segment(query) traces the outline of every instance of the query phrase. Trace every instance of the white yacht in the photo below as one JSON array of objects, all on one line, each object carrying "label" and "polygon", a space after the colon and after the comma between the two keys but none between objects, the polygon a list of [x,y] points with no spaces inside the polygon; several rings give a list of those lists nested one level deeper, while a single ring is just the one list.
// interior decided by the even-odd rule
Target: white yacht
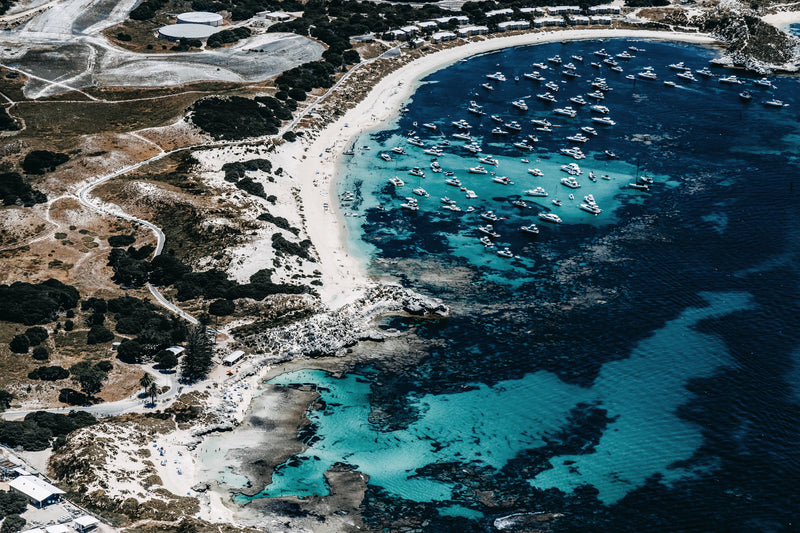
[{"label": "white yacht", "polygon": [[548,62],[555,64],[560,64],[563,62],[562,61],[561,57],[557,54],[555,56],[548,58]]},{"label": "white yacht", "polygon": [[570,98],[570,102],[577,105],[586,105],[588,102],[580,95]]},{"label": "white yacht", "polygon": [[643,79],[654,80],[658,79],[656,74],[653,70],[646,68],[644,69],[646,70],[640,71],[637,75]]},{"label": "white yacht", "polygon": [[524,78],[539,82],[543,81],[546,79],[537,71],[536,71],[532,73],[524,73],[523,76]]},{"label": "white yacht", "polygon": [[494,73],[486,75],[486,78],[491,79],[497,81],[505,81],[508,79],[502,74],[503,73],[499,71]]},{"label": "white yacht", "polygon": [[469,190],[468,188],[465,193],[465,197],[468,199],[473,199],[478,198],[478,196],[475,192],[474,190]]},{"label": "white yacht", "polygon": [[481,84],[481,88],[482,87],[487,90],[492,91],[494,90],[494,88],[489,82]]},{"label": "white yacht", "polygon": [[560,149],[560,152],[562,155],[566,155],[573,158],[577,160],[583,159],[586,157],[583,153],[580,148],[576,146],[577,147],[565,148]]},{"label": "white yacht", "polygon": [[597,215],[602,212],[602,209],[600,208],[595,204],[581,203],[579,206],[579,208],[592,214]]},{"label": "white yacht", "polygon": [[458,129],[465,130],[469,129],[472,127],[466,120],[462,119],[460,120],[451,122],[452,125]]},{"label": "white yacht", "polygon": [[533,176],[543,176],[543,171],[537,168],[530,168],[526,171]]},{"label": "white yacht", "polygon": [[616,124],[616,122],[609,117],[607,116],[604,116],[600,117],[592,117],[592,121],[606,125],[612,126]]},{"label": "white yacht", "polygon": [[540,186],[533,189],[531,189],[524,191],[525,194],[529,196],[540,197],[546,197],[549,195],[543,187]]},{"label": "white yacht", "polygon": [[480,217],[487,221],[494,222],[498,220],[497,214],[493,213],[495,212],[490,210],[480,214]]},{"label": "white yacht", "polygon": [[466,141],[470,141],[472,140],[470,134],[461,132],[457,132],[457,133],[452,134],[452,137],[458,139]]},{"label": "white yacht", "polygon": [[577,163],[569,163],[561,166],[561,170],[573,176],[580,175],[582,171]]},{"label": "white yacht", "polygon": [[670,69],[679,71],[690,70],[685,64],[684,62],[681,62],[677,63],[669,64],[668,66]]},{"label": "white yacht", "polygon": [[385,153],[381,153],[380,156],[384,161],[391,161],[391,157],[389,154]]},{"label": "white yacht", "polygon": [[634,58],[635,57],[626,50],[620,53],[616,54],[616,58],[627,61]]},{"label": "white yacht", "polygon": [[607,106],[599,105],[592,105],[591,107],[590,105],[590,110],[594,112],[604,114],[608,114],[610,110]]},{"label": "white yacht", "polygon": [[544,127],[550,127],[552,124],[546,119],[532,119],[531,122],[532,123],[537,126]]},{"label": "white yacht", "polygon": [[587,97],[588,96],[597,100],[603,100],[605,97],[604,93],[600,91],[595,91],[593,92],[587,93]]},{"label": "white yacht", "polygon": [[587,142],[590,139],[584,135],[580,133],[577,133],[577,134],[569,136],[566,137],[567,140],[571,142],[583,143]]},{"label": "white yacht", "polygon": [[535,149],[535,147],[531,145],[524,141],[520,141],[522,142],[515,142],[514,141],[513,146],[521,150],[530,151]]},{"label": "white yacht", "polygon": [[437,126],[435,124],[431,123],[423,123],[422,126],[428,129],[435,130],[437,129]]},{"label": "white yacht", "polygon": [[548,222],[560,224],[562,220],[559,216],[553,213],[539,213],[538,216],[541,220]]},{"label": "white yacht", "polygon": [[505,248],[496,252],[498,256],[509,258],[512,258],[514,254],[513,254],[508,247]]},{"label": "white yacht", "polygon": [[415,198],[408,198],[405,202],[400,204],[402,208],[411,211],[417,211],[419,210],[419,206]]},{"label": "white yacht", "polygon": [[465,145],[464,144],[464,149],[472,153],[477,153],[482,151],[482,149],[477,143],[473,142],[470,143]]},{"label": "white yacht", "polygon": [[408,172],[413,176],[425,178],[425,174],[423,170],[419,167],[414,167]]},{"label": "white yacht", "polygon": [[520,229],[523,232],[529,234],[539,234],[539,230],[538,228],[535,224],[531,224],[527,226],[521,226]]},{"label": "white yacht", "polygon": [[583,126],[585,127],[581,127],[581,131],[590,135],[596,136],[598,133],[596,129],[590,126]]},{"label": "white yacht", "polygon": [[493,238],[497,238],[501,236],[500,235],[496,233],[492,224],[486,224],[488,225],[478,227],[478,231],[485,234],[486,235]]},{"label": "white yacht", "polygon": [[550,67],[544,63],[540,62],[536,63],[533,63],[532,66],[540,70],[546,70]]},{"label": "white yacht", "polygon": [[398,147],[393,147],[390,151],[396,154],[400,155],[404,155],[405,153],[404,148],[400,146],[396,146]]},{"label": "white yacht", "polygon": [[439,161],[432,161],[430,165],[431,171],[435,173],[441,173],[443,170],[441,166],[438,162]]},{"label": "white yacht", "polygon": [[557,114],[566,116],[571,117],[571,118],[576,116],[577,112],[575,109],[570,106],[562,108],[556,108],[553,112]]},{"label": "white yacht", "polygon": [[537,98],[540,100],[552,103],[556,102],[556,98],[549,92],[538,94],[537,93]]},{"label": "white yacht", "polygon": [[504,122],[503,118],[498,115],[494,114],[489,117],[494,121],[499,123],[503,123]]},{"label": "white yacht", "polygon": [[428,197],[430,196],[428,192],[423,188],[419,187],[412,190],[412,192],[416,195],[422,197]]},{"label": "white yacht", "polygon": [[580,63],[583,63],[584,58],[582,57],[584,56],[576,55],[571,55],[571,59]]},{"label": "white yacht", "polygon": [[388,179],[389,183],[397,187],[400,187],[404,185],[404,181],[398,177],[396,175],[395,177]]},{"label": "white yacht", "polygon": [[676,76],[682,79],[689,81],[697,81],[693,74],[692,74],[691,70],[686,70],[677,74],[676,75]]},{"label": "white yacht", "polygon": [[775,99],[772,99],[764,101],[764,105],[771,107],[784,107],[788,104],[784,104],[783,100]]},{"label": "white yacht", "polygon": [[488,172],[482,165],[478,165],[473,167],[469,167],[468,171],[469,173],[478,174],[488,174]]},{"label": "white yacht", "polygon": [[546,82],[545,87],[551,91],[555,92],[559,92],[560,86],[556,83],[552,81],[551,81],[547,83]]},{"label": "white yacht", "polygon": [[560,180],[561,184],[573,189],[576,189],[581,187],[580,183],[573,177],[575,176],[567,176],[569,177],[565,177]]},{"label": "white yacht", "polygon": [[424,142],[420,139],[417,137],[409,137],[407,140],[408,143],[419,147],[423,147],[424,146]]},{"label": "white yacht", "polygon": [[527,111],[528,107],[525,101],[521,99],[520,100],[516,100],[511,103],[511,105],[518,109],[522,111]]},{"label": "white yacht", "polygon": [[768,79],[765,77],[763,77],[752,82],[756,85],[758,85],[764,87],[772,87],[772,82]]},{"label": "white yacht", "polygon": [[731,76],[724,77],[720,77],[719,80],[720,83],[735,84],[742,84],[741,80],[739,80],[737,76],[733,75],[729,75]]},{"label": "white yacht", "polygon": [[499,161],[491,156],[487,155],[486,156],[479,158],[479,162],[483,164],[491,165],[495,166],[499,165]]},{"label": "white yacht", "polygon": [[512,203],[513,206],[524,209],[527,209],[528,207],[527,203],[523,200],[522,199],[518,199],[513,202]]},{"label": "white yacht", "polygon": [[437,157],[443,155],[443,151],[437,146],[435,146],[424,150],[423,153],[430,155],[433,155]]},{"label": "white yacht", "polygon": [[707,67],[703,67],[705,68],[695,70],[696,73],[705,77],[713,77],[714,75],[712,71]]},{"label": "white yacht", "polygon": [[496,127],[491,130],[491,134],[498,135],[507,135],[510,133],[509,132],[499,127]]},{"label": "white yacht", "polygon": [[459,187],[461,187],[462,183],[460,181],[457,177],[450,177],[445,180],[445,184],[452,186]]},{"label": "white yacht", "polygon": [[508,129],[517,132],[521,131],[522,127],[517,121],[511,121],[503,125]]},{"label": "white yacht", "polygon": [[508,177],[506,176],[496,176],[492,178],[493,182],[505,185],[508,185],[510,182]]}]

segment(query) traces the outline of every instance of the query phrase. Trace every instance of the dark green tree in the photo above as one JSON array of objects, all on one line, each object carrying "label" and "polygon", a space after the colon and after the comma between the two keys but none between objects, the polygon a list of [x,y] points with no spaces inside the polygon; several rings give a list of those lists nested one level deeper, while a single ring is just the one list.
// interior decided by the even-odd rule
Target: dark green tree
[{"label": "dark green tree", "polygon": [[10,407],[11,400],[12,400],[14,395],[4,390],[0,390],[0,411],[4,411]]},{"label": "dark green tree", "polygon": [[172,352],[168,350],[161,350],[154,356],[154,360],[158,363],[159,368],[165,370],[170,370],[175,368],[178,364],[178,357]]},{"label": "dark green tree", "polygon": [[107,377],[107,373],[96,366],[86,361],[82,361],[70,367],[70,372],[72,381],[79,385],[82,391],[89,396],[94,396],[102,390],[103,383]]},{"label": "dark green tree", "polygon": [[30,347],[30,342],[28,338],[25,334],[19,334],[14,336],[9,345],[12,352],[20,354],[23,354],[27,353]]},{"label": "dark green tree", "polygon": [[202,323],[191,328],[188,335],[186,348],[181,367],[182,379],[189,382],[194,382],[205,378],[212,365],[212,343],[209,337],[209,332],[207,326]]},{"label": "dark green tree", "polygon": [[11,514],[6,516],[0,528],[0,533],[16,533],[22,530],[26,523],[26,519],[25,519],[18,514]]}]

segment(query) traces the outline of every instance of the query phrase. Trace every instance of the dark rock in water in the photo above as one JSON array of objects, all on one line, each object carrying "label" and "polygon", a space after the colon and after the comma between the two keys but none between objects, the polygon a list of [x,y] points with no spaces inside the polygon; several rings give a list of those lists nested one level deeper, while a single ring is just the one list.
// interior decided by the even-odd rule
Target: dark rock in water
[{"label": "dark rock in water", "polygon": [[498,518],[494,520],[493,525],[494,529],[501,531],[529,531],[533,530],[540,531],[542,527],[562,515],[557,513],[537,512],[524,512],[522,513],[517,513]]}]

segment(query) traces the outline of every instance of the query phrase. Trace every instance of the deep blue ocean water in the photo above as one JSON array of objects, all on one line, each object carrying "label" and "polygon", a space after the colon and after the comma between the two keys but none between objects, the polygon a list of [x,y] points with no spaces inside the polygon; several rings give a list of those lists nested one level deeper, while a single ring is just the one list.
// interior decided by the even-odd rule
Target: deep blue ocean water
[{"label": "deep blue ocean water", "polygon": [[[354,199],[345,203],[353,249],[369,257],[374,272],[443,299],[454,311],[447,320],[390,319],[385,325],[407,330],[413,341],[403,353],[384,353],[339,378],[314,369],[282,375],[271,382],[278,385],[315,384],[325,408],[309,412],[308,449],[277,469],[273,481],[258,496],[327,494],[324,472],[335,464],[346,464],[369,476],[369,489],[362,506],[367,523],[378,530],[397,520],[426,520],[425,531],[489,531],[495,517],[541,511],[564,513],[554,526],[555,531],[787,531],[800,529],[800,394],[798,297],[800,226],[797,206],[800,85],[795,77],[773,77],[775,88],[760,88],[742,71],[743,85],[723,85],[718,79],[733,72],[712,67],[715,77],[685,83],[666,65],[682,61],[694,69],[706,66],[716,50],[692,45],[619,39],[546,44],[477,56],[426,77],[409,103],[407,114],[356,141],[356,154],[343,164],[339,192],[351,191]],[[611,87],[603,101],[616,126],[593,125],[588,103],[572,118],[552,114],[572,96],[591,92],[590,81],[602,75]],[[466,171],[478,161],[451,137],[452,121],[467,119],[484,152],[500,160],[491,171],[514,182],[504,186]],[[471,200],[428,168],[432,157],[404,140],[413,130],[428,147],[447,137],[452,143],[437,160],[479,196]],[[539,72],[559,86],[556,105],[536,99],[545,89],[522,75],[556,54],[575,65],[580,78],[566,79],[555,65]],[[498,245],[516,256],[504,259],[479,242],[480,213],[490,209],[504,218],[495,223]],[[600,47],[615,55],[631,46],[643,49],[618,72],[591,66]],[[581,146],[587,157],[578,161],[559,154],[568,136],[591,124],[599,133]],[[491,114],[522,123],[521,134],[493,137]],[[431,193],[414,213],[399,206],[417,185]],[[580,164],[579,190],[563,187],[561,164]],[[524,153],[510,144],[534,132],[539,138],[535,151]],[[576,207],[590,193],[604,211],[595,217]],[[508,77],[490,92],[480,87],[495,70]],[[641,174],[654,178],[649,192],[628,188]],[[563,218],[562,225],[538,221],[537,213],[553,211]],[[552,121],[553,133],[535,132],[531,118]],[[447,195],[465,210],[460,213],[445,211],[439,197]],[[399,145],[408,153],[386,162],[377,156]],[[659,80],[626,79],[651,65]],[[525,197],[522,191],[541,185],[550,193],[546,198]],[[534,222],[541,229],[537,236],[524,235],[518,227]],[[481,118],[466,111],[473,99],[488,113]],[[762,103],[774,97],[789,105],[778,109]],[[425,179],[407,174],[414,165],[425,169]],[[522,97],[530,108],[523,112],[510,105]],[[406,181],[402,188],[387,183],[394,175]],[[737,93],[750,89],[753,99],[745,103]],[[520,196],[529,204],[524,210],[511,204]],[[535,166],[545,173],[538,178],[526,172]],[[436,132],[420,126],[435,122]]]}]

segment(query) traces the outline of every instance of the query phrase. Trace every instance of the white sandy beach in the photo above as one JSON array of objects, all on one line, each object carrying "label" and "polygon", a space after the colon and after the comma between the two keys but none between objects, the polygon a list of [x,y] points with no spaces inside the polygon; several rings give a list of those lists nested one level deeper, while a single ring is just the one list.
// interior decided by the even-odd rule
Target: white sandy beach
[{"label": "white sandy beach", "polygon": [[369,283],[365,265],[362,260],[350,254],[347,248],[344,220],[338,206],[335,183],[338,160],[344,150],[353,143],[356,137],[369,130],[378,127],[396,115],[404,102],[414,93],[421,78],[466,57],[510,47],[569,40],[616,38],[632,38],[679,41],[701,44],[711,44],[719,42],[705,34],[669,32],[604,29],[586,29],[527,33],[472,41],[466,44],[432,53],[412,62],[393,72],[381,80],[363,101],[309,140],[302,140],[285,144],[278,149],[275,165],[289,169],[300,188],[308,233],[318,252],[324,285],[321,291],[323,302],[335,309],[355,300]]}]

